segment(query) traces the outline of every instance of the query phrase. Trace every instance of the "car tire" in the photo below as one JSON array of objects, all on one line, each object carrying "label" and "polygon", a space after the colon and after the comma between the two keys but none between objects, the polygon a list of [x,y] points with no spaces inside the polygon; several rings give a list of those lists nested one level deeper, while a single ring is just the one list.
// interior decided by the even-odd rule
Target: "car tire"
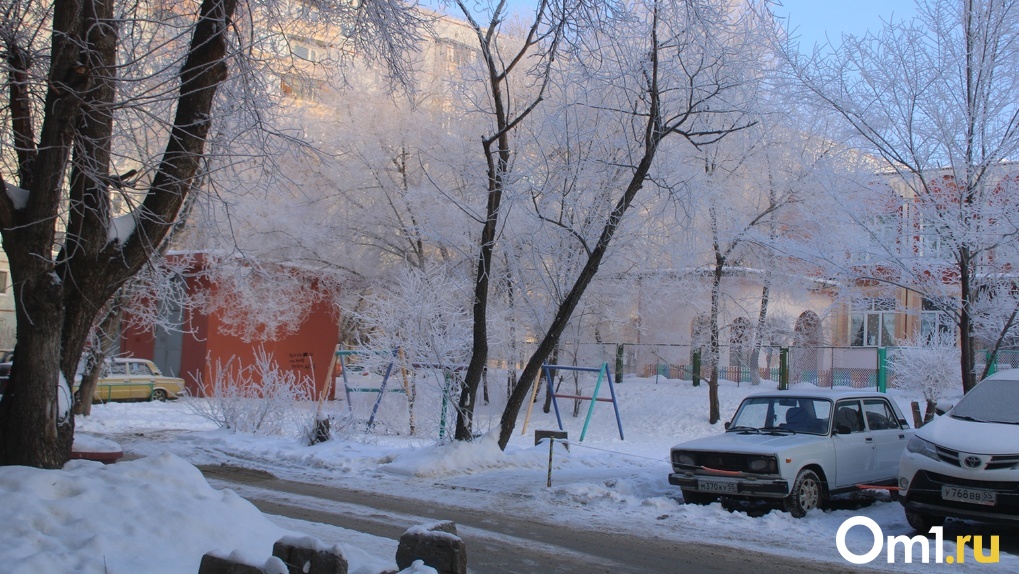
[{"label": "car tire", "polygon": [[150,397],[150,400],[164,402],[166,401],[168,397],[167,392],[163,389],[154,389]]},{"label": "car tire", "polygon": [[795,518],[803,518],[809,510],[822,507],[824,495],[824,486],[817,474],[813,471],[805,469],[800,471],[794,482],[789,496],[783,500],[784,509]]},{"label": "car tire", "polygon": [[707,505],[717,501],[719,496],[686,489],[681,489],[683,497],[685,503],[697,505]]},{"label": "car tire", "polygon": [[920,535],[928,535],[931,527],[940,526],[944,524],[946,517],[907,510],[905,512],[907,521]]}]

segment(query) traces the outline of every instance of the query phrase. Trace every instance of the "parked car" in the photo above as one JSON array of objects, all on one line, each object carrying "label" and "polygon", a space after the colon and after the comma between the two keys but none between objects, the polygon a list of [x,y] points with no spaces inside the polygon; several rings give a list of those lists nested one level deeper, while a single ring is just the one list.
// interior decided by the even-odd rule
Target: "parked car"
[{"label": "parked car", "polygon": [[[153,362],[145,359],[115,358],[106,362],[94,393],[93,402],[99,402],[129,400],[153,400],[164,401],[168,399],[175,399],[185,392],[184,379],[164,376]],[[79,392],[80,378],[74,384],[75,401],[80,400]]]},{"label": "parked car", "polygon": [[913,432],[895,402],[882,393],[867,391],[779,391],[753,394],[744,399],[723,434],[684,442],[671,449],[672,472],[668,482],[681,488],[684,499],[687,503],[706,504],[721,498],[780,501],[785,510],[799,518],[811,509],[823,507],[831,495],[856,490],[861,486],[895,485],[899,458]]},{"label": "parked car", "polygon": [[899,495],[909,524],[922,534],[927,534],[931,527],[943,524],[947,517],[1002,523],[1019,524],[1019,369],[1001,371],[979,383],[945,414],[939,416],[919,429],[909,441],[899,463]]}]

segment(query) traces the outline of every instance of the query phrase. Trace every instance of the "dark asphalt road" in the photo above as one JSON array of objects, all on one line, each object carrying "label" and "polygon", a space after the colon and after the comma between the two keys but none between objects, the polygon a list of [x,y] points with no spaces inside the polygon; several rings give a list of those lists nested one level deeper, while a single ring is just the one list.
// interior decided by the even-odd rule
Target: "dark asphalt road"
[{"label": "dark asphalt road", "polygon": [[327,524],[396,540],[409,526],[441,520],[453,520],[457,525],[459,534],[467,546],[469,568],[472,574],[620,574],[675,573],[679,572],[746,573],[760,574],[870,572],[874,570],[765,554],[726,546],[661,539],[650,533],[645,537],[582,529],[570,524],[556,524],[503,513],[461,507],[454,504],[460,493],[451,490],[448,503],[435,503],[374,492],[367,492],[279,479],[268,473],[227,466],[202,466],[201,470],[208,479],[234,488],[263,512],[296,519]]}]

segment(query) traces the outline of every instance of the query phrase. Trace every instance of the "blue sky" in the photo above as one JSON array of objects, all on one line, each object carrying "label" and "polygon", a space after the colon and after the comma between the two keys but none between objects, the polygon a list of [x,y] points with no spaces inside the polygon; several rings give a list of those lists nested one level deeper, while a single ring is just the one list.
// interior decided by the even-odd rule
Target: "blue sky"
[{"label": "blue sky", "polygon": [[[800,36],[800,42],[804,50],[811,48],[816,43],[824,43],[827,35],[835,45],[839,44],[843,33],[861,35],[868,30],[876,31],[881,27],[882,19],[887,20],[894,15],[895,20],[908,20],[915,15],[915,0],[779,0],[783,6],[776,6],[775,10],[778,15],[789,18],[787,24],[796,29],[796,34]],[[534,0],[511,0],[509,4],[517,6],[521,9],[534,7]]]},{"label": "blue sky", "polygon": [[783,7],[776,7],[775,11],[778,15],[788,17],[787,26],[795,30],[794,35],[799,35],[802,49],[807,50],[817,43],[826,43],[826,36],[834,44],[839,44],[843,33],[862,35],[868,30],[877,31],[882,24],[882,20],[889,20],[894,16],[895,21],[911,19],[916,13],[914,0],[780,0]]}]

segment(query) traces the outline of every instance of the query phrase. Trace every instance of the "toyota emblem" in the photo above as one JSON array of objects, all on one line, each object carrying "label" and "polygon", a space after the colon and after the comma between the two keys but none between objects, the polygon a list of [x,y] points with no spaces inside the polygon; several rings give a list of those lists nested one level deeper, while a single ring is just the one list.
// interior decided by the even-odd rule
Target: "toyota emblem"
[{"label": "toyota emblem", "polygon": [[975,469],[981,467],[983,462],[981,458],[975,455],[971,455],[964,458],[964,465],[968,468]]}]

